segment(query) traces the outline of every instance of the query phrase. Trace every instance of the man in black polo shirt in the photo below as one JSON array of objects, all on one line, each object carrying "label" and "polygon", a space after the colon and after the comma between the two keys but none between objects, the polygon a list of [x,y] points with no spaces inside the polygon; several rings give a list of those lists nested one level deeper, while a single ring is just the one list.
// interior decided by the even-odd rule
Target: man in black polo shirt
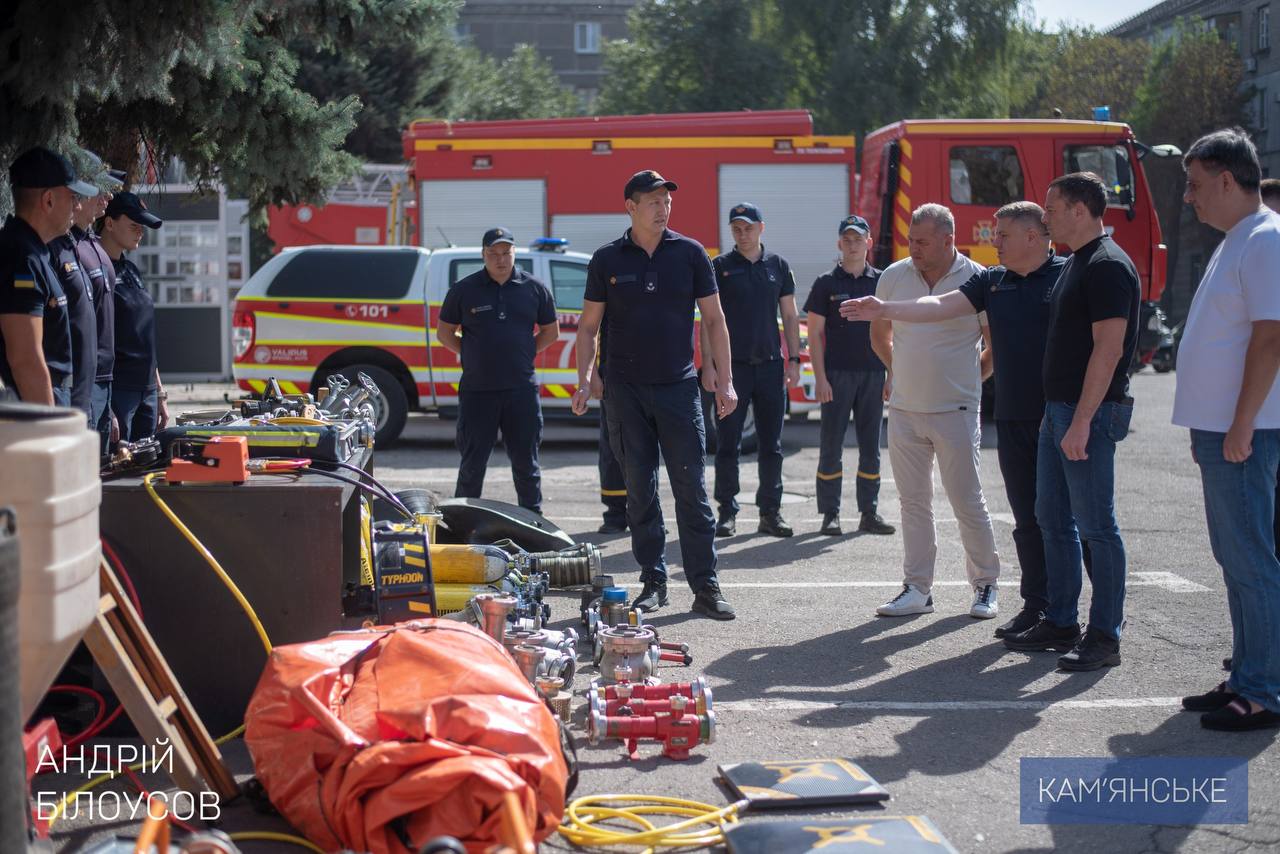
[{"label": "man in black polo shirt", "polygon": [[449,289],[439,313],[437,338],[444,347],[460,355],[463,370],[460,384],[457,443],[461,456],[455,492],[456,497],[480,497],[489,457],[501,429],[511,466],[519,505],[541,514],[539,448],[543,423],[534,364],[536,355],[557,340],[559,329],[553,296],[544,284],[516,267],[514,238],[509,230],[499,227],[488,230],[482,238],[484,268],[460,280]]},{"label": "man in black polo shirt", "polygon": [[[1091,670],[1120,664],[1119,641],[1124,622],[1126,557],[1114,510],[1114,459],[1117,443],[1126,436],[1133,409],[1126,373],[1137,344],[1140,286],[1133,262],[1105,231],[1102,220],[1107,204],[1107,185],[1093,173],[1071,173],[1049,183],[1044,220],[1054,241],[1068,246],[1073,252],[1053,291],[1043,373],[1046,406],[1038,443],[1036,516],[1044,539],[1049,604],[1043,620],[1029,630],[1005,638],[1006,647],[1027,651],[1053,650],[1067,652],[1057,660],[1065,670]],[[1087,628],[1082,635],[1078,621],[1078,602],[1082,588],[1081,540],[1087,541],[1092,561],[1092,597]]]},{"label": "man in black polo shirt", "polygon": [[[799,330],[794,277],[786,259],[765,250],[760,240],[765,226],[758,206],[743,202],[729,209],[729,221],[736,248],[715,258],[712,264],[729,333],[732,356],[732,381],[740,403],[719,425],[719,442],[715,459],[715,497],[720,509],[715,535],[723,538],[735,534],[741,438],[748,405],[754,410],[757,435],[759,484],[756,499],[759,515],[758,531],[780,537],[792,537],[793,531],[779,513],[783,491],[781,433],[785,417],[786,389],[799,383]],[[788,360],[784,363],[777,330],[780,313],[787,342]],[[704,370],[703,383],[709,392],[715,389],[716,375]],[[703,352],[712,352],[706,326],[702,326]]]},{"label": "man in black polo shirt", "polygon": [[646,612],[667,604],[664,525],[657,494],[659,451],[665,461],[675,500],[682,559],[688,584],[695,594],[693,610],[716,619],[733,619],[735,613],[721,593],[716,572],[715,523],[704,485],[705,439],[698,381],[693,359],[695,305],[711,341],[711,352],[703,357],[717,377],[716,408],[722,421],[737,405],[731,377],[729,339],[710,261],[700,243],[667,229],[675,183],[648,169],[632,176],[623,191],[631,226],[622,237],[598,249],[591,260],[576,344],[578,386],[571,401],[574,413],[585,414],[596,363],[596,336],[607,310],[607,378],[604,391],[610,417],[618,427],[626,480],[633,553],[641,569],[642,591],[632,605]]},{"label": "man in black polo shirt", "polygon": [[592,378],[591,397],[599,401],[598,464],[601,500],[605,507],[602,522],[597,533],[610,535],[624,533],[628,526],[626,515],[627,492],[622,464],[613,446],[619,441],[616,435],[616,424],[611,434],[607,405],[604,400],[604,379],[606,371],[604,356],[604,344],[605,332],[602,324],[600,339],[598,367]]},{"label": "man in black polo shirt", "polygon": [[839,221],[837,246],[842,258],[832,271],[817,278],[806,302],[809,349],[816,382],[815,393],[821,405],[820,451],[816,476],[817,506],[822,515],[821,534],[837,536],[841,534],[840,515],[843,479],[843,446],[851,414],[860,451],[855,490],[861,531],[881,535],[893,534],[895,530],[877,514],[880,479],[880,441],[884,402],[885,367],[870,345],[870,323],[843,319],[838,309],[844,301],[874,295],[880,271],[866,262],[870,244],[868,223],[861,217],[852,214]]},{"label": "man in black polo shirt", "polygon": [[109,169],[100,181],[108,190],[82,204],[81,211],[75,215],[72,234],[77,240],[76,249],[79,266],[89,278],[95,316],[97,349],[94,380],[90,396],[90,428],[100,433],[100,452],[105,455],[109,446],[112,421],[111,394],[115,363],[114,314],[116,273],[112,260],[101,244],[101,238],[91,225],[104,215],[113,194],[124,189],[125,173]]},{"label": "man in black polo shirt", "polygon": [[24,402],[69,406],[72,375],[72,351],[66,297],[50,262],[47,242],[68,230],[79,197],[96,194],[96,188],[78,179],[69,161],[47,148],[35,147],[17,156],[8,170],[16,210],[0,230],[0,380]]}]

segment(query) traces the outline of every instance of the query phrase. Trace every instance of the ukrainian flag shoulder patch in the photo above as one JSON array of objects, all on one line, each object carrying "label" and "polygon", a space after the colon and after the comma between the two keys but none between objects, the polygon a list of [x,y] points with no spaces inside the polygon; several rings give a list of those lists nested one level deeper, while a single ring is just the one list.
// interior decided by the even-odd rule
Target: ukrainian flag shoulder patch
[{"label": "ukrainian flag shoulder patch", "polygon": [[13,285],[15,289],[36,289],[36,283],[34,277],[29,275],[27,276],[14,276]]}]

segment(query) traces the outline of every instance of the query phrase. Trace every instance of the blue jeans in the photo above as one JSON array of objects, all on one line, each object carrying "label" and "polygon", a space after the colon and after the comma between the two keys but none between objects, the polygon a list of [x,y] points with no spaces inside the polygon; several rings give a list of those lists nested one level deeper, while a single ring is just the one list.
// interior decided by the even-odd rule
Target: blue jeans
[{"label": "blue jeans", "polygon": [[539,449],[542,437],[543,419],[539,396],[539,386],[529,383],[509,390],[460,392],[456,442],[461,456],[455,490],[455,497],[481,497],[488,462],[500,429],[510,462],[519,506],[540,513],[542,500]]},{"label": "blue jeans", "polygon": [[110,405],[119,425],[120,441],[135,442],[151,437],[155,433],[158,421],[158,390],[154,388],[148,390],[121,388],[113,385],[111,396]]},{"label": "blue jeans", "polygon": [[710,581],[716,581],[715,520],[707,495],[705,483],[705,433],[698,380],[690,379],[668,384],[636,384],[610,380],[604,386],[611,430],[617,427],[628,495],[627,515],[632,534],[632,552],[641,569],[641,581],[666,581],[665,529],[657,492],[659,452],[665,464],[675,503],[682,562],[688,584],[695,593]]},{"label": "blue jeans", "polygon": [[1192,429],[1191,433],[1192,451],[1202,475],[1205,507],[1212,550],[1223,571],[1233,634],[1232,673],[1228,684],[1232,691],[1280,714],[1280,560],[1276,559],[1273,525],[1277,467],[1280,462],[1280,429],[1254,430],[1251,455],[1242,464],[1225,461],[1222,451],[1225,434]]},{"label": "blue jeans", "polygon": [[111,399],[112,381],[96,381],[91,389],[89,427],[100,435],[100,455],[105,456],[108,450],[111,420],[111,411],[110,407]]},{"label": "blue jeans", "polygon": [[719,443],[715,459],[715,484],[714,495],[722,514],[736,515],[740,508],[736,497],[740,490],[739,473],[741,442],[748,406],[754,411],[758,445],[757,463],[759,476],[756,504],[761,512],[780,510],[783,488],[782,474],[783,464],[781,436],[785,416],[786,394],[784,367],[786,363],[779,359],[754,365],[740,361],[732,362],[732,376],[739,403],[730,415],[719,422]]},{"label": "blue jeans", "polygon": [[1126,558],[1114,508],[1114,460],[1116,444],[1126,436],[1132,414],[1132,404],[1103,402],[1092,418],[1086,448],[1087,460],[1068,461],[1060,446],[1076,412],[1074,404],[1048,401],[1040,430],[1036,466],[1036,517],[1044,542],[1048,597],[1047,620],[1060,627],[1078,623],[1078,603],[1082,587],[1081,539],[1087,541],[1092,557],[1092,599],[1089,611],[1089,627],[1118,640],[1124,621]]}]

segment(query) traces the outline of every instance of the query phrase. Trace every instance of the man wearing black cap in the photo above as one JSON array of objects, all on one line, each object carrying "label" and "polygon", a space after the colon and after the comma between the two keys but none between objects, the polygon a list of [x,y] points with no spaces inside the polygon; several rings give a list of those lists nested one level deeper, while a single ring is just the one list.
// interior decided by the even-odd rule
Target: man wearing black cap
[{"label": "man wearing black cap", "polygon": [[809,346],[816,383],[815,394],[821,405],[820,451],[816,476],[817,505],[822,517],[821,534],[837,536],[842,533],[840,522],[843,479],[843,446],[851,415],[860,453],[856,478],[856,501],[860,516],[859,531],[879,535],[893,534],[896,529],[884,522],[877,511],[880,482],[880,441],[884,402],[885,366],[872,349],[869,322],[847,320],[840,316],[839,307],[844,300],[874,295],[880,271],[866,262],[870,243],[868,223],[861,217],[852,214],[839,221],[837,246],[842,258],[832,271],[816,279],[806,303]]},{"label": "man wearing black cap", "polygon": [[68,229],[79,197],[96,194],[96,188],[78,179],[70,163],[62,155],[38,146],[16,157],[8,171],[15,204],[15,215],[8,218],[0,232],[0,380],[22,400],[33,403],[69,406],[72,375],[72,351],[66,297],[50,262],[47,243]]},{"label": "man wearing black cap", "polygon": [[90,281],[96,329],[95,336],[97,344],[94,381],[90,396],[90,427],[100,434],[100,452],[105,455],[109,447],[112,417],[110,405],[112,380],[115,357],[114,344],[114,294],[116,278],[114,266],[92,224],[103,215],[114,194],[124,189],[125,173],[117,170],[107,170],[98,182],[106,189],[94,198],[83,203],[80,212],[76,214],[71,234],[77,240],[76,249],[78,264]]},{"label": "man wearing black cap", "polygon": [[447,293],[439,314],[437,337],[441,344],[462,358],[456,442],[461,456],[455,492],[456,497],[480,497],[489,457],[500,429],[511,465],[519,505],[541,514],[539,448],[543,421],[534,366],[535,356],[558,339],[559,329],[553,296],[544,284],[515,266],[514,237],[509,230],[499,227],[488,230],[482,237],[484,268],[456,282]]},{"label": "man wearing black cap", "polygon": [[162,389],[159,376],[155,328],[155,310],[151,292],[142,280],[140,270],[124,253],[136,250],[141,242],[144,228],[158,229],[163,224],[161,219],[152,214],[138,196],[131,192],[120,192],[108,202],[102,222],[102,248],[112,260],[116,276],[116,286],[112,295],[114,303],[114,357],[110,407],[122,441],[135,442],[148,438],[167,423],[166,393]]},{"label": "man wearing black cap", "polygon": [[[799,384],[799,331],[794,276],[786,260],[764,248],[760,240],[765,226],[758,206],[744,202],[729,209],[729,222],[736,248],[713,259],[713,269],[729,334],[732,357],[732,380],[740,405],[719,424],[719,441],[715,461],[715,498],[720,508],[715,535],[723,538],[735,534],[738,509],[740,444],[748,403],[754,411],[758,443],[759,486],[755,500],[759,511],[758,531],[782,538],[794,534],[779,510],[783,491],[781,433],[785,416],[786,388]],[[703,385],[713,392],[718,377],[704,365]],[[784,363],[778,331],[780,313],[787,342],[787,359]],[[712,351],[703,325],[703,352]]]},{"label": "man wearing black cap", "polygon": [[585,414],[596,363],[596,336],[607,311],[608,377],[603,388],[610,417],[618,426],[628,494],[627,514],[632,533],[632,551],[641,569],[642,590],[632,605],[646,612],[667,604],[665,532],[657,491],[659,452],[665,461],[675,500],[682,559],[688,584],[695,594],[693,610],[716,619],[733,619],[735,613],[720,591],[716,572],[715,523],[704,485],[705,441],[699,386],[694,361],[694,311],[697,307],[712,346],[704,361],[717,368],[716,407],[723,420],[737,405],[730,370],[730,343],[711,264],[702,245],[667,228],[676,184],[649,169],[633,174],[624,189],[625,207],[632,225],[622,237],[596,250],[590,265],[576,344],[578,386],[571,401],[574,413]]},{"label": "man wearing black cap", "polygon": [[[91,224],[104,213],[112,195],[101,190],[92,197],[82,199],[74,212],[71,228],[48,243],[55,272],[58,276],[66,297],[69,316],[73,359],[72,382],[70,399],[71,405],[85,412],[91,429],[96,429],[92,403],[97,371],[98,343],[93,283],[88,270],[81,264],[78,246]],[[98,158],[90,152],[83,152],[91,161],[96,181],[111,181]]]}]

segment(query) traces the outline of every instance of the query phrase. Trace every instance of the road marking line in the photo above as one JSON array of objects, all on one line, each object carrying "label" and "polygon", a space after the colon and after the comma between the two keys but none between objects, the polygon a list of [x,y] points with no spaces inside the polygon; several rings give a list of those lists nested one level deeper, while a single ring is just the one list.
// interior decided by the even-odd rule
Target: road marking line
[{"label": "road marking line", "polygon": [[715,701],[716,711],[753,712],[778,712],[835,710],[901,712],[956,711],[1053,711],[1127,709],[1180,706],[1180,697],[1149,697],[1051,701],[1041,700],[964,700],[942,701],[817,701],[765,698],[735,701]]},{"label": "road marking line", "polygon": [[[900,579],[890,580],[879,580],[760,582],[720,582],[721,589],[824,589],[847,588],[900,588],[904,582]],[[1210,592],[1208,588],[1168,572],[1132,572],[1127,582],[1127,587],[1155,587],[1178,593]],[[968,580],[935,580],[932,587],[970,587]],[[615,584],[615,586],[638,589],[643,586],[640,582]]]}]

